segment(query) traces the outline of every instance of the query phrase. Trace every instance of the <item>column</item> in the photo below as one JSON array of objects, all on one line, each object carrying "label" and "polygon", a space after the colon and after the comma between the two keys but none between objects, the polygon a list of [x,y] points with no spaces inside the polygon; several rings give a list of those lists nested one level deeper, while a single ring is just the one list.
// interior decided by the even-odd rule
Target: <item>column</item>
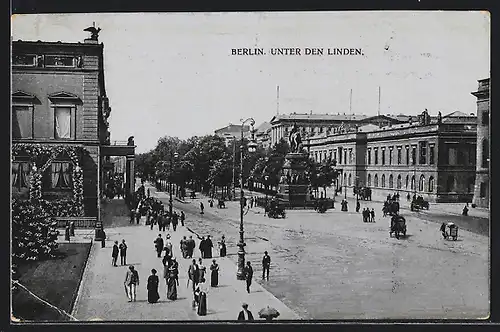
[{"label": "column", "polygon": [[127,189],[129,194],[133,194],[135,191],[135,177],[134,160],[134,156],[127,156],[126,173],[126,178],[127,186],[126,191]]}]

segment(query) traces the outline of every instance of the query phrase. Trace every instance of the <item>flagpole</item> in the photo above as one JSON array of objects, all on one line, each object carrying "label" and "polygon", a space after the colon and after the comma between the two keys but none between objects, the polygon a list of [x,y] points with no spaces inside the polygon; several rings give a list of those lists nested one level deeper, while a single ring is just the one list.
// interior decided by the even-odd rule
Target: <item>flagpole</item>
[{"label": "flagpole", "polygon": [[279,85],[277,85],[277,110],[276,112],[278,116],[279,114]]},{"label": "flagpole", "polygon": [[379,121],[378,119],[379,125],[379,127],[381,127],[380,122],[380,113],[381,97],[381,88],[379,85],[378,94],[378,113]]}]

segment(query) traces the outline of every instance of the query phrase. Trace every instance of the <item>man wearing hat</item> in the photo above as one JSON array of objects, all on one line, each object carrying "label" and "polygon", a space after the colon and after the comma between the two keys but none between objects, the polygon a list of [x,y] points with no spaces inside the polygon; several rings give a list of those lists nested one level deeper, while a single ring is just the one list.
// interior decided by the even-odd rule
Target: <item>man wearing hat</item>
[{"label": "man wearing hat", "polygon": [[241,310],[238,316],[238,319],[236,320],[254,320],[252,313],[248,309],[248,305],[247,303],[243,303],[242,306],[243,310]]}]

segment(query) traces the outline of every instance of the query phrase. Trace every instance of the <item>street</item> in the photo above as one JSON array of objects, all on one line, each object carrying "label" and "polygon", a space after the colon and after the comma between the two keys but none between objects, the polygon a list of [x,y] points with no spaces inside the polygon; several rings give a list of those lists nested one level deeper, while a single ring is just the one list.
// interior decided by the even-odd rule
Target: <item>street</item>
[{"label": "street", "polygon": [[[272,259],[270,282],[260,281],[263,286],[296,312],[304,319],[463,318],[474,318],[487,317],[489,310],[489,237],[459,229],[458,241],[444,241],[439,230],[441,217],[426,213],[424,219],[417,213],[402,211],[407,221],[408,238],[399,240],[389,237],[389,218],[382,218],[380,210],[382,204],[374,202],[362,202],[361,208],[374,206],[376,213],[376,223],[363,223],[361,215],[354,212],[341,212],[337,209],[320,214],[310,210],[287,211],[287,219],[272,219],[264,216],[261,208],[254,207],[246,214],[244,223],[247,259],[252,261],[257,278],[261,273],[260,262],[264,251],[268,250]],[[239,202],[227,202],[228,209],[209,208],[205,198],[205,214],[200,216],[198,208],[200,199],[189,200],[188,204],[175,202],[175,208],[184,210],[187,214],[187,226],[200,235],[211,234],[215,241],[225,234],[228,245],[228,256],[236,260],[239,224]],[[459,217],[449,215],[447,222]]]}]

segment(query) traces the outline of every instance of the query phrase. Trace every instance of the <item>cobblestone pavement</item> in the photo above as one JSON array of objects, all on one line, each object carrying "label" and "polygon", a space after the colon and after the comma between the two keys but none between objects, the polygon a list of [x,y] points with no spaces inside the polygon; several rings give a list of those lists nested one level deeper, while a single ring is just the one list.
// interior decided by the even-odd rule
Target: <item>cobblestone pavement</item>
[{"label": "cobblestone pavement", "polygon": [[[428,318],[483,318],[489,315],[489,237],[460,229],[458,241],[444,241],[439,231],[440,221],[455,221],[462,216],[418,212],[402,211],[407,221],[408,238],[399,240],[389,237],[389,218],[382,218],[380,211],[381,202],[362,203],[362,207],[373,206],[377,214],[375,223],[363,223],[360,213],[330,210],[323,214],[308,210],[287,211],[287,219],[272,219],[264,216],[262,209],[253,207],[244,217],[247,258],[253,263],[257,278],[261,272],[260,263],[263,252],[268,250],[272,258],[270,281],[258,281],[304,319],[339,319]],[[239,202],[228,202],[226,209],[209,208],[206,198],[175,202],[175,208],[184,210],[187,214],[187,227],[202,235],[209,234],[218,241],[224,233],[228,243],[228,256],[236,260],[239,225]],[[200,199],[205,200],[205,214],[200,216],[198,208]],[[163,193],[156,193],[160,197],[168,197]]]},{"label": "cobblestone pavement", "polygon": [[[94,242],[91,251],[77,299],[72,313],[78,320],[131,321],[179,321],[202,320],[207,321],[236,320],[243,302],[247,302],[258,321],[257,311],[269,304],[280,312],[279,320],[297,320],[299,316],[257,283],[253,283],[250,294],[246,293],[245,282],[236,280],[236,265],[230,258],[216,258],[220,266],[219,287],[209,289],[207,296],[207,316],[198,316],[192,306],[193,297],[190,284],[187,288],[187,271],[191,260],[182,258],[179,247],[180,239],[185,235],[193,235],[184,227],[179,227],[176,232],[162,232],[163,239],[167,233],[171,234],[174,254],[179,262],[179,275],[178,298],[175,302],[166,299],[166,288],[161,260],[157,257],[153,242],[159,233],[157,226],[153,230],[143,224],[144,219],[140,225],[131,225],[106,229],[107,238],[105,248],[101,248],[101,242]],[[120,241],[124,238],[128,245],[127,264],[132,265],[138,270],[140,277],[140,284],[137,290],[137,302],[128,303],[123,283],[128,266],[112,267],[111,262],[111,251],[114,240]],[[147,303],[147,279],[152,268],[157,269],[160,280],[160,303],[152,304]],[[212,259],[204,259],[204,263],[210,275],[209,267]],[[195,250],[195,258],[199,258],[199,251]],[[121,224],[127,223],[126,217]],[[210,282],[209,274],[206,282]]]}]

